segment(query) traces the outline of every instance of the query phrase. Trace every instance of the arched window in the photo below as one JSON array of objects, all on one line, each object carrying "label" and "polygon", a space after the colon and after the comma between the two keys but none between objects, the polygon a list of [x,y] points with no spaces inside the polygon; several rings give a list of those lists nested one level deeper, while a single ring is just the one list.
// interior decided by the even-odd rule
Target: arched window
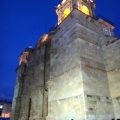
[{"label": "arched window", "polygon": [[70,13],[70,11],[67,7],[64,11],[63,16],[65,19]]},{"label": "arched window", "polygon": [[82,7],[82,12],[86,14],[87,15],[89,15],[89,10],[84,4]]}]

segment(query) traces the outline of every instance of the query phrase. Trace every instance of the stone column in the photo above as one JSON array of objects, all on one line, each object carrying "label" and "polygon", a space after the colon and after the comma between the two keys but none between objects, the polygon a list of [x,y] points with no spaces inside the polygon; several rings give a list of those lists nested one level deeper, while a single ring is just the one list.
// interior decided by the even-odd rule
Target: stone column
[{"label": "stone column", "polygon": [[17,97],[16,100],[16,105],[15,109],[14,120],[18,120],[20,113],[21,100],[21,97]]},{"label": "stone column", "polygon": [[[52,86],[54,86],[55,82],[53,81],[53,79],[50,79],[46,84],[47,84],[47,88],[48,88],[48,98],[49,98],[49,93]],[[48,116],[46,117],[46,120],[54,120],[54,117],[53,116],[52,117],[48,110]],[[49,108],[46,108],[49,109]],[[50,107],[48,106],[48,107]],[[48,100],[49,101],[49,100]]]},{"label": "stone column", "polygon": [[45,120],[45,119],[48,114],[48,92],[44,90],[43,93],[43,116],[44,120]]}]

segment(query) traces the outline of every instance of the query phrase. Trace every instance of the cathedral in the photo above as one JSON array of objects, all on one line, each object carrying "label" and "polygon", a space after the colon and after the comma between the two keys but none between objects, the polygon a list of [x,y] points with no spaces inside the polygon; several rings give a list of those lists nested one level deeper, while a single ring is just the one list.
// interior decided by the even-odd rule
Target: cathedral
[{"label": "cathedral", "polygon": [[94,0],[63,0],[56,8],[56,12],[58,16],[58,23],[48,34],[44,34],[39,40],[35,47],[36,48],[29,47],[24,50],[21,55],[19,65],[16,70],[17,74],[16,83],[14,92],[14,96],[12,105],[11,120],[115,120],[120,118],[120,38],[114,36],[114,24],[102,16],[96,17],[94,12],[96,7]]}]

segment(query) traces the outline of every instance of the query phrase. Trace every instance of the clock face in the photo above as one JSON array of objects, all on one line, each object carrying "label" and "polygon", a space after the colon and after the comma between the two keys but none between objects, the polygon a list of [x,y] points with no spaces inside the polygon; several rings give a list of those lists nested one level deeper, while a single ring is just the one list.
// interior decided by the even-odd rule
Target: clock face
[{"label": "clock face", "polygon": [[105,26],[103,26],[103,31],[105,35],[107,35],[111,36],[111,33],[109,28]]}]

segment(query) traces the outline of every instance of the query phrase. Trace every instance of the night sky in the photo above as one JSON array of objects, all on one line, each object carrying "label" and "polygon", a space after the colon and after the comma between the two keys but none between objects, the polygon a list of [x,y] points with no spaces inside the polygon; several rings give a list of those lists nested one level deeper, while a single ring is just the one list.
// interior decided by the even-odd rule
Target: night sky
[{"label": "night sky", "polygon": [[[38,40],[44,33],[48,33],[49,29],[56,24],[57,24],[57,16],[55,12],[55,6],[57,6],[63,0],[0,0],[0,100],[6,100],[11,101],[13,96],[15,83],[16,79],[16,74],[15,70],[18,66],[19,62],[19,57],[22,52],[25,48],[29,46],[33,46],[34,47]],[[100,14],[114,23],[116,27],[115,32],[115,36],[120,36],[120,0],[96,0],[96,6],[97,4],[96,11],[96,15]]]}]

